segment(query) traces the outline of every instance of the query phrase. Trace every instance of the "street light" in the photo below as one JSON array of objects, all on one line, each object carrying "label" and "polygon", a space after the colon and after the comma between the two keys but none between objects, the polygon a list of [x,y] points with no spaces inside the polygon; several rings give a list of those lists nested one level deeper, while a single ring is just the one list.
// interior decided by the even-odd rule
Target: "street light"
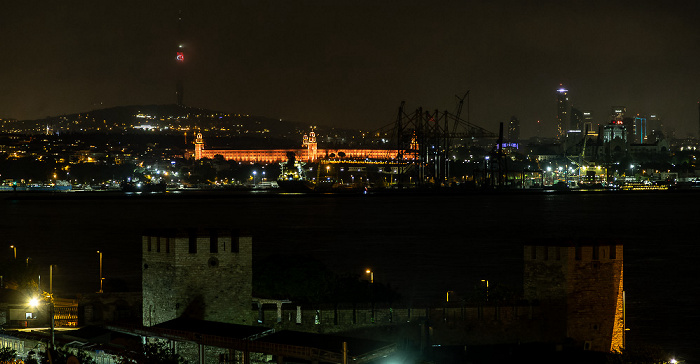
[{"label": "street light", "polygon": [[55,333],[54,335],[55,329],[55,306],[53,296],[53,290],[52,286],[53,276],[53,269],[54,265],[50,265],[50,276],[49,289],[49,293],[48,297],[50,305],[50,321],[51,327],[50,325],[51,339],[51,347],[55,349]]},{"label": "street light", "polygon": [[370,283],[373,283],[374,277],[374,273],[371,269],[367,268],[369,269],[366,269],[366,274],[369,274],[370,278]]},{"label": "street light", "polygon": [[489,281],[486,279],[482,280],[481,281],[481,282],[485,282],[486,286],[486,300],[488,303],[488,298],[489,292],[488,294],[489,286]]},{"label": "street light", "polygon": [[630,166],[632,173],[632,177],[634,180],[634,164],[631,164]]},{"label": "street light", "polygon": [[255,185],[255,180],[257,172],[258,171],[253,171],[253,185]]},{"label": "street light", "polygon": [[99,255],[99,264],[100,282],[100,291],[99,289],[98,293],[103,293],[103,286],[102,267],[102,261],[103,255],[101,251],[97,251],[97,252]]},{"label": "street light", "polygon": [[14,258],[16,261],[17,254],[16,250],[16,246],[12,245],[11,244],[10,248],[13,249],[14,253]]}]

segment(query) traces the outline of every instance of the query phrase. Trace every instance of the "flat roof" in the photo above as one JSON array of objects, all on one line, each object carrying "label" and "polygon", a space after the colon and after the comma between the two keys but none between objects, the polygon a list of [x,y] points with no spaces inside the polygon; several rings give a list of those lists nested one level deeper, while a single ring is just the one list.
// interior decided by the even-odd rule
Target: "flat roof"
[{"label": "flat roof", "polygon": [[296,346],[311,347],[331,352],[342,353],[343,348],[342,343],[347,341],[348,355],[353,357],[362,356],[368,353],[383,349],[393,345],[394,343],[366,339],[338,336],[330,334],[319,334],[286,330],[274,333],[257,340],[257,341],[275,344],[279,344]]},{"label": "flat roof", "polygon": [[268,327],[242,325],[186,318],[181,317],[152,326],[153,328],[169,330],[184,331],[197,334],[212,335],[228,338],[243,340],[263,333],[270,330]]}]

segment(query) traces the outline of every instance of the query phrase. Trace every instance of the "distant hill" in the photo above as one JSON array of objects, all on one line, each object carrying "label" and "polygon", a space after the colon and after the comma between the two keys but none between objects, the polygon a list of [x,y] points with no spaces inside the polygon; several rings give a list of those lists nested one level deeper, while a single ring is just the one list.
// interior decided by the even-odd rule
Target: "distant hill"
[{"label": "distant hill", "polygon": [[[255,140],[265,139],[273,145],[290,145],[297,146],[302,141],[302,135],[307,134],[311,131],[311,124],[303,122],[282,120],[264,116],[230,113],[174,104],[165,105],[140,105],[120,106],[31,120],[3,120],[0,124],[0,133],[19,134],[45,134],[56,135],[82,133],[115,135],[153,132],[165,134],[192,134],[200,130],[205,136],[208,145],[220,144],[224,146],[230,144],[240,145],[246,140],[244,144],[259,145]],[[340,129],[314,124],[320,143],[339,145],[362,144],[365,138],[360,131],[351,129]]]}]

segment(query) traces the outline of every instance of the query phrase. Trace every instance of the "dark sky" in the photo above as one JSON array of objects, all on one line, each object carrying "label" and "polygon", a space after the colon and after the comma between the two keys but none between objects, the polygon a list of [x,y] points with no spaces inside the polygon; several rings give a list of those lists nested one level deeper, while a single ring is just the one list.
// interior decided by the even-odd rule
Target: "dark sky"
[{"label": "dark sky", "polygon": [[611,105],[624,105],[632,113],[655,113],[663,117],[666,127],[676,128],[678,137],[697,133],[700,82],[700,1],[611,2],[607,1],[341,1],[263,1],[66,1],[4,1],[0,9],[0,117],[30,119],[121,105],[175,103],[175,54],[178,43],[177,10],[183,10],[183,42],[186,47],[185,104],[233,113],[244,113],[321,124],[374,129],[393,122],[401,99],[411,111],[418,107],[455,111],[456,95],[471,90],[471,121],[493,131],[514,114],[521,119],[524,137],[535,134],[535,120],[542,120],[544,136],[553,135],[556,112],[555,91],[561,82],[567,87],[574,106],[592,111],[596,122],[607,122]]}]

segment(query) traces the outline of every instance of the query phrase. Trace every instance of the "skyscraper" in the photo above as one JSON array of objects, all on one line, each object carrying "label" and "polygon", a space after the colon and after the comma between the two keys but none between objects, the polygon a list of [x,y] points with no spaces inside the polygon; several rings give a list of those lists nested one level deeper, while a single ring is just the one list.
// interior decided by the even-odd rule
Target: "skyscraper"
[{"label": "skyscraper", "polygon": [[512,116],[509,122],[508,127],[508,133],[507,137],[509,142],[517,142],[520,138],[520,124],[519,120],[516,116]]},{"label": "skyscraper", "polygon": [[578,109],[571,106],[570,121],[569,130],[582,130],[584,121],[584,113]]},{"label": "skyscraper", "polygon": [[557,91],[557,128],[555,136],[558,142],[563,142],[565,138],[567,128],[570,124],[570,105],[568,97],[568,90],[566,89],[560,84],[560,87]]},{"label": "skyscraper", "polygon": [[626,111],[626,107],[622,106],[612,106],[611,111],[611,121],[622,121],[625,116]]}]

